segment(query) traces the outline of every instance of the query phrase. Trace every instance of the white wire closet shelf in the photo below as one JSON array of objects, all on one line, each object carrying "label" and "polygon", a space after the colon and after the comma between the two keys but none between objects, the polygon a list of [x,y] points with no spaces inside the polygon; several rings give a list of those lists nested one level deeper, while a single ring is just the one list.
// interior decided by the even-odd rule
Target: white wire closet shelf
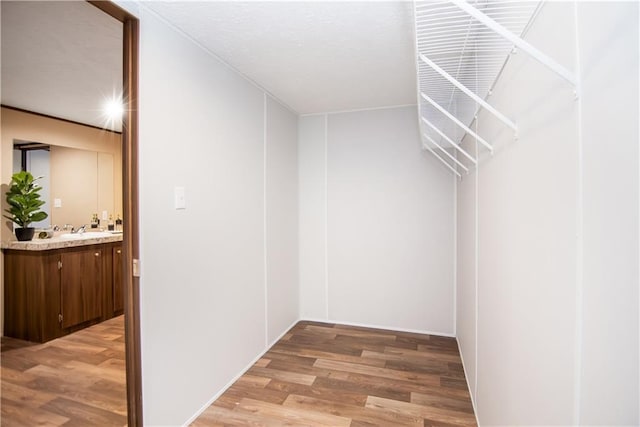
[{"label": "white wire closet shelf", "polygon": [[477,165],[477,159],[458,145],[467,134],[475,138],[483,148],[493,153],[492,144],[469,128],[479,109],[484,108],[516,134],[517,127],[514,121],[490,105],[486,100],[509,56],[516,49],[523,51],[575,86],[575,79],[572,73],[521,38],[541,5],[542,1],[485,0],[440,0],[414,0],[417,72],[417,101],[423,147],[439,159],[457,176],[469,172],[469,167]]}]

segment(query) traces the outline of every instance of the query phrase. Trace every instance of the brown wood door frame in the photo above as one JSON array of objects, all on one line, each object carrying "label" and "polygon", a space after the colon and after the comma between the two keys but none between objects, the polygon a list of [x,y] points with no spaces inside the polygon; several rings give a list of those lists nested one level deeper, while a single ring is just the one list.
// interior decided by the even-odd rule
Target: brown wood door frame
[{"label": "brown wood door frame", "polygon": [[138,69],[139,47],[139,20],[135,17],[110,1],[86,1],[123,23],[123,98],[125,102],[125,114],[123,118],[122,135],[123,207],[124,222],[123,239],[123,268],[125,339],[127,398],[128,427],[143,426],[142,409],[142,383],[141,372],[139,278],[134,276],[133,262],[139,260],[138,175]]}]

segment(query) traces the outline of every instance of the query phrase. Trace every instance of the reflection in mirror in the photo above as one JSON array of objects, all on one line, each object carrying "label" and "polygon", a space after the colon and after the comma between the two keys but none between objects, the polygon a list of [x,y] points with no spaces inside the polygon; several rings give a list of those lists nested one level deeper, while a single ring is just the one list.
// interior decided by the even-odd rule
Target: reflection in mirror
[{"label": "reflection in mirror", "polygon": [[34,177],[41,177],[37,183],[43,188],[40,193],[41,199],[45,204],[39,209],[43,211],[49,216],[45,220],[31,223],[31,226],[37,228],[48,228],[51,226],[50,183],[50,146],[42,143],[18,140],[14,140],[13,173],[21,171],[30,171]]},{"label": "reflection in mirror", "polygon": [[[93,151],[14,140],[14,173],[23,170],[30,171],[35,177],[43,177],[38,184],[42,186],[41,199],[46,202],[41,209],[50,216],[46,219],[31,225],[37,228],[49,228],[55,225],[71,224],[77,227],[89,223],[94,214],[98,214],[98,218],[107,219],[110,214],[115,218],[120,215],[121,193],[116,185],[116,178],[121,172],[120,159],[113,159],[119,153]],[[107,227],[105,223],[100,227]]]},{"label": "reflection in mirror", "polygon": [[55,225],[71,224],[76,227],[90,223],[94,213],[106,223],[109,216],[115,218],[122,213],[121,134],[10,108],[2,107],[2,115],[3,143],[11,141],[14,149],[13,171],[19,171],[24,166],[35,176],[45,176],[40,183],[44,188],[41,193],[46,203],[42,208],[50,215],[47,219],[33,226],[43,228]]}]

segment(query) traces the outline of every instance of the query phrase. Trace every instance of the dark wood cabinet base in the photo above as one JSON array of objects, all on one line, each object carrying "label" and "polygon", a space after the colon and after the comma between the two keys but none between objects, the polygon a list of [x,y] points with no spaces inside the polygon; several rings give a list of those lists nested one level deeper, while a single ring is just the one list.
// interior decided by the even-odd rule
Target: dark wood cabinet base
[{"label": "dark wood cabinet base", "polygon": [[122,273],[121,242],[42,251],[14,250],[5,250],[4,263],[4,336],[40,343],[49,341],[111,318],[122,313],[122,301],[117,300],[122,297]]}]

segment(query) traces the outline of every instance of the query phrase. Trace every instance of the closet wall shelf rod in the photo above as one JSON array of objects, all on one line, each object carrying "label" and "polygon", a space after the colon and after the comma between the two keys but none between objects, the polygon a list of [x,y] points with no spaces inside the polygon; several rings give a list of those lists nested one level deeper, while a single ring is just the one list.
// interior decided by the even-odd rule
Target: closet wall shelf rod
[{"label": "closet wall shelf rod", "polygon": [[[477,160],[472,157],[468,152],[463,149],[456,143],[433,124],[430,121],[423,117],[421,117],[421,120],[430,127],[444,139],[471,161],[475,165],[477,164]],[[424,133],[423,136],[427,136]]]},{"label": "closet wall shelf rod", "polygon": [[426,134],[422,135],[441,151],[445,154],[458,165],[468,173],[469,169],[461,162],[452,155],[436,142],[436,141]]},{"label": "closet wall shelf rod", "polygon": [[513,130],[517,132],[517,126],[513,122],[500,112],[493,107],[488,103],[469,89],[432,61],[428,59],[424,54],[420,54],[420,59],[438,73],[484,108]]},{"label": "closet wall shelf rod", "polygon": [[489,143],[476,133],[463,123],[457,118],[421,91],[420,95],[434,107],[447,117],[467,133],[475,138],[483,145],[493,154],[493,147]]},{"label": "closet wall shelf rod", "polygon": [[455,174],[460,178],[463,176],[452,166],[447,162],[438,154],[435,151],[425,144],[422,144],[423,148],[429,151],[437,158],[448,168]]}]

